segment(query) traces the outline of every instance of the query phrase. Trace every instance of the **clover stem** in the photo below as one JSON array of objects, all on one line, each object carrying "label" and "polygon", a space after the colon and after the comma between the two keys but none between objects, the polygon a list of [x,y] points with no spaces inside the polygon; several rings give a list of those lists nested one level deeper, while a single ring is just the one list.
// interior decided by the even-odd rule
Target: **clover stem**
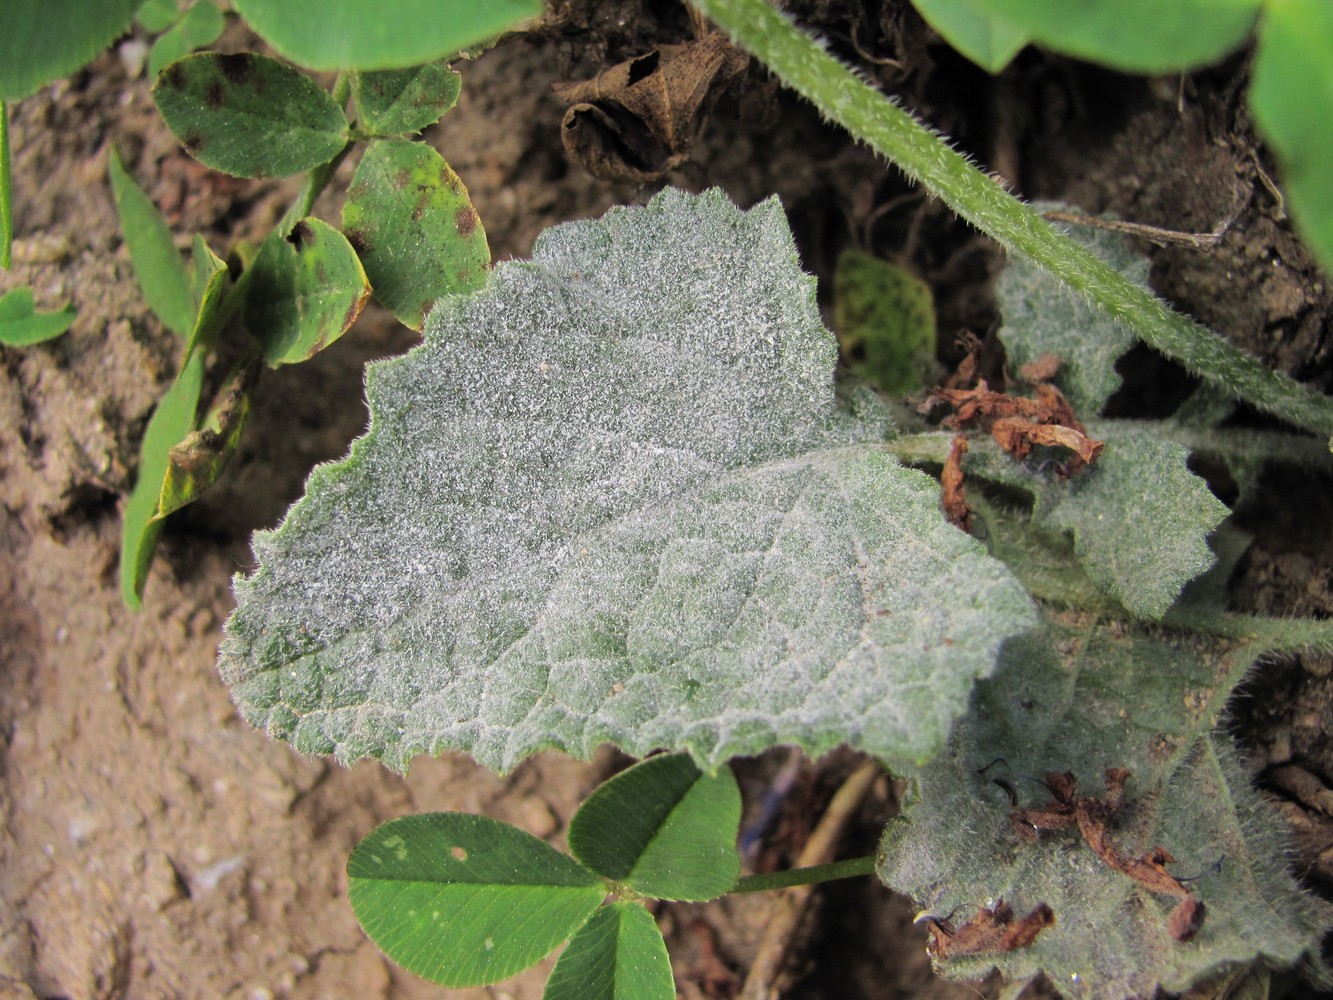
[{"label": "clover stem", "polygon": [[874,873],[877,857],[871,855],[829,863],[775,872],[742,876],[728,892],[735,893],[765,891],[799,885],[807,885]]}]

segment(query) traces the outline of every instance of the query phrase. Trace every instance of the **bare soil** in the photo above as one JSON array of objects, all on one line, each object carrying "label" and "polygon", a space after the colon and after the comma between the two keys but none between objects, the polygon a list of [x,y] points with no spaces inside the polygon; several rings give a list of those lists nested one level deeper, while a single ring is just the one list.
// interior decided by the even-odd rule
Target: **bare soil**
[{"label": "bare soil", "polygon": [[[277,522],[315,463],[338,457],[365,425],[360,376],[366,360],[404,350],[414,337],[376,310],[315,361],[266,377],[239,457],[217,489],[170,521],[139,615],[123,608],[116,583],[120,518],[147,415],[172,376],[181,346],[142,305],[112,206],[105,161],[113,144],[183,237],[202,231],[216,249],[266,233],[295,192],[295,182],[239,182],[202,169],[180,150],[155,113],[129,39],[84,71],[13,108],[16,237],[14,269],[0,273],[0,290],[29,283],[43,307],[73,301],[79,317],[66,337],[23,351],[0,348],[0,771],[0,998],[540,997],[544,968],[492,989],[446,992],[397,971],[362,936],[344,899],[346,853],[375,823],[404,812],[445,809],[485,812],[559,843],[574,806],[618,761],[609,753],[588,764],[543,755],[501,779],[462,758],[419,759],[406,779],[369,762],[347,769],[298,755],[239,721],[214,670],[215,649],[231,605],[229,578],[249,565],[249,533]],[[1244,116],[1245,55],[1186,78],[1134,80],[1029,51],[995,81],[960,60],[897,0],[809,0],[799,6],[832,46],[1024,193],[1179,231],[1226,231],[1213,251],[1151,248],[1158,292],[1275,366],[1327,390],[1333,380],[1333,290],[1295,239],[1269,182],[1274,166]],[[908,263],[934,285],[946,357],[958,330],[990,331],[999,252],[752,68],[739,99],[720,103],[689,159],[669,180],[692,190],[719,184],[744,206],[776,192],[791,216],[806,267],[824,279],[848,244]],[[650,196],[652,188],[596,181],[569,163],[559,137],[563,108],[549,88],[690,34],[685,10],[666,0],[555,0],[545,26],[465,64],[462,102],[428,135],[468,184],[498,259],[524,256],[543,227]],[[1235,724],[1257,779],[1291,824],[1295,866],[1317,891],[1333,896],[1333,658],[1277,663],[1255,678],[1235,707]],[[863,879],[823,889],[792,948],[784,997],[973,997],[978,990],[932,978],[908,902]],[[1275,471],[1243,520],[1256,539],[1233,584],[1237,607],[1277,614],[1333,613],[1333,485],[1298,470]],[[769,905],[759,896],[663,912],[683,997],[729,997],[753,958]],[[854,761],[839,755],[805,766],[764,852],[770,864],[789,864],[816,814]],[[1130,359],[1116,413],[1162,413],[1189,388],[1187,378],[1144,351]],[[881,781],[844,846],[847,854],[868,850],[893,804],[893,788]],[[739,762],[743,786],[756,791],[779,767],[780,758]],[[338,185],[319,206],[336,220]]]}]

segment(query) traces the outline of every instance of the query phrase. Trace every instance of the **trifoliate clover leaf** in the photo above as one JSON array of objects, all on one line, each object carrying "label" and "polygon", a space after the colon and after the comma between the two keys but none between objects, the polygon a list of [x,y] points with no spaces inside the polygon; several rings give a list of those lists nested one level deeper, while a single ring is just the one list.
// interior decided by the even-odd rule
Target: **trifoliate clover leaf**
[{"label": "trifoliate clover leaf", "polygon": [[939,514],[937,484],[886,455],[884,408],[862,395],[853,415],[835,398],[835,341],[822,324],[780,207],[774,199],[743,213],[716,191],[697,197],[667,190],[644,208],[614,209],[602,220],[560,225],[539,239],[532,262],[499,264],[481,293],[440,300],[429,316],[420,348],[368,371],[371,427],[343,462],[317,469],[280,530],[255,536],[258,570],[235,583],[238,605],[221,652],[221,670],[246,717],[307,751],[375,757],[403,769],[415,753],[462,749],[490,767],[506,768],[547,746],[584,756],[607,740],[638,756],[659,747],[687,750],[705,767],[782,742],[817,753],[844,742],[874,753],[924,759],[938,750],[976,679],[989,673],[1003,641],[1034,622],[1031,602],[1009,572]]}]

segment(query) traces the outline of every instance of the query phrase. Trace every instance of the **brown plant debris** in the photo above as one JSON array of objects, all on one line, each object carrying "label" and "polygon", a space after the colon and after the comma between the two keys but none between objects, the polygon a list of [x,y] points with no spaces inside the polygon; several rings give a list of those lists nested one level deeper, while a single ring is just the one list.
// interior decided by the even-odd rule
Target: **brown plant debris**
[{"label": "brown plant debris", "polygon": [[1016,921],[1012,907],[1003,899],[999,899],[993,908],[982,907],[961,927],[955,928],[948,918],[940,919],[930,916],[923,917],[930,935],[927,949],[932,958],[939,960],[968,955],[1011,951],[1031,945],[1041,931],[1055,923],[1054,913],[1046,903],[1040,903],[1026,915]]},{"label": "brown plant debris", "polygon": [[1035,447],[1059,448],[1068,452],[1070,456],[1056,467],[1061,478],[1068,478],[1097,459],[1105,443],[1090,439],[1061,391],[1045,381],[1034,386],[1034,397],[1021,397],[991,390],[983,379],[974,388],[962,389],[939,387],[933,390],[926,404],[927,411],[933,409],[942,401],[953,411],[942,421],[945,427],[988,430],[998,445],[1018,460],[1025,460]]},{"label": "brown plant debris", "polygon": [[950,453],[941,473],[942,497],[942,508],[949,522],[965,531],[970,531],[970,523],[971,511],[964,497],[963,484],[962,458],[968,449],[967,439],[960,434],[953,438]]},{"label": "brown plant debris", "polygon": [[[1041,467],[1053,466],[1060,479],[1067,479],[1098,459],[1105,443],[1089,438],[1064,394],[1049,381],[1059,372],[1060,358],[1047,353],[1020,368],[1020,380],[1032,386],[1032,396],[1025,397],[992,390],[986,380],[976,377],[983,343],[973,335],[965,334],[958,343],[967,352],[957,368],[938,386],[931,390],[919,411],[928,416],[937,415],[941,407],[949,412],[942,418],[943,427],[960,430],[976,429],[988,431],[1001,449],[1022,462],[1037,448],[1051,449],[1066,456],[1062,461],[1044,460]],[[962,435],[955,436],[942,472],[942,508],[949,522],[970,532],[971,512],[964,497],[962,459],[969,447]]]},{"label": "brown plant debris", "polygon": [[686,161],[692,142],[718,95],[745,71],[749,58],[731,46],[721,33],[713,32],[683,44],[660,46],[645,54],[612,67],[590,80],[552,85],[557,96],[569,105],[562,122],[562,137],[568,156],[595,177],[612,182],[646,183],[657,180]]},{"label": "brown plant debris", "polygon": [[1076,827],[1093,852],[1108,866],[1123,873],[1155,893],[1181,899],[1169,919],[1169,931],[1177,941],[1189,941],[1203,925],[1205,905],[1196,899],[1190,889],[1165,869],[1175,858],[1160,845],[1141,857],[1125,856],[1111,840],[1110,826],[1125,802],[1125,786],[1132,773],[1126,769],[1112,767],[1105,770],[1106,791],[1103,797],[1076,796],[1076,782],[1073,773],[1048,772],[1043,781],[1052,798],[1045,806],[1035,809],[1016,809],[1009,814],[1013,828],[1022,841],[1035,841],[1043,831]]}]

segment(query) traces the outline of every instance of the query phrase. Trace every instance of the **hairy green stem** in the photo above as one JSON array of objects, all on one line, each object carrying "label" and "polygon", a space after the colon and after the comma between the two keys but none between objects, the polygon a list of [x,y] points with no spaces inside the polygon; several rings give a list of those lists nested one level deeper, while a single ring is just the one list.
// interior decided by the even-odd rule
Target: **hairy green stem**
[{"label": "hairy green stem", "polygon": [[875,871],[876,857],[871,855],[813,866],[741,877],[728,892],[733,893],[765,891],[799,885],[805,885],[870,874]]},{"label": "hairy green stem", "polygon": [[824,115],[873,148],[969,222],[1011,251],[1032,259],[1131,328],[1149,345],[1229,393],[1296,425],[1333,438],[1333,400],[1317,394],[1239,350],[1196,322],[1174,311],[1147,290],[1132,283],[1006,191],[1001,182],[986,175],[896,103],[870,86],[764,0],[694,0],[696,6],[739,44],[769,66],[783,82],[813,103]]}]

